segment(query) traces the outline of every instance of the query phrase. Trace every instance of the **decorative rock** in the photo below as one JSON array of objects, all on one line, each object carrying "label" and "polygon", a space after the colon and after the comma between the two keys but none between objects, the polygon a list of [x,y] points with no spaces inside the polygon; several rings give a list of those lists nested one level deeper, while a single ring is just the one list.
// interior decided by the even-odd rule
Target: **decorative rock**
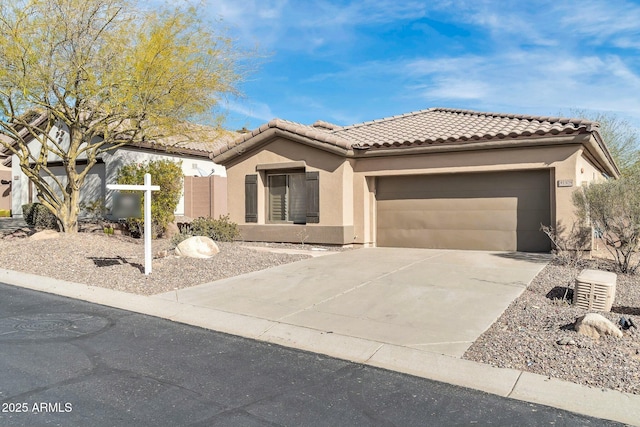
[{"label": "decorative rock", "polygon": [[562,338],[556,342],[558,343],[556,344],[563,346],[569,346],[576,345],[576,342],[572,339],[567,338],[565,337],[566,338]]},{"label": "decorative rock", "polygon": [[200,258],[210,258],[218,253],[219,253],[219,248],[211,238],[203,236],[193,236],[181,242],[175,249],[176,255],[181,257]]},{"label": "decorative rock", "polygon": [[617,326],[601,315],[596,313],[589,313],[577,319],[575,323],[574,328],[579,334],[591,337],[597,339],[603,335],[611,335],[620,338],[623,336],[622,331],[616,327]]},{"label": "decorative rock", "polygon": [[37,232],[30,236],[29,239],[34,241],[51,239],[58,238],[60,234],[57,231],[53,230],[44,230]]},{"label": "decorative rock", "polygon": [[164,250],[157,252],[154,257],[155,258],[157,259],[162,258],[166,258],[168,256],[168,252],[167,250]]}]

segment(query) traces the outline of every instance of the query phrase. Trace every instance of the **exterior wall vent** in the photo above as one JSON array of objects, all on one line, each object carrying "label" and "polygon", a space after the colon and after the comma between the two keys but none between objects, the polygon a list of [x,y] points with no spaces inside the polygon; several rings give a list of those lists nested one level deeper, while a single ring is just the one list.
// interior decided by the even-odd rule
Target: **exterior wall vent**
[{"label": "exterior wall vent", "polygon": [[598,270],[584,269],[576,279],[573,300],[573,304],[578,307],[590,310],[605,311],[610,311],[612,307],[615,296],[617,274]]}]

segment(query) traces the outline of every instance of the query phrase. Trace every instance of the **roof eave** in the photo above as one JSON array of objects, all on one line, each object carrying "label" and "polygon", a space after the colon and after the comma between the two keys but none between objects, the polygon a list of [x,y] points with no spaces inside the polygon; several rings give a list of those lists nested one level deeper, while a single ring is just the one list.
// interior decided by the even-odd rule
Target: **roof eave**
[{"label": "roof eave", "polygon": [[145,142],[136,142],[123,145],[121,148],[125,148],[129,147],[138,148],[146,150],[151,150],[169,153],[172,153],[185,155],[189,155],[197,157],[203,157],[209,159],[211,154],[211,152],[192,149],[182,147],[170,146]]},{"label": "roof eave", "polygon": [[590,134],[586,133],[580,134],[530,137],[524,138],[515,138],[478,141],[477,140],[444,142],[401,147],[374,147],[365,151],[356,151],[354,157],[360,158],[377,157],[383,157],[401,155],[426,153],[471,151],[495,149],[502,148],[515,148],[532,147],[551,146],[563,144],[586,144],[590,138]]},{"label": "roof eave", "polygon": [[615,178],[620,178],[621,173],[616,163],[608,149],[599,131],[595,129],[592,133],[593,138],[589,141],[589,145],[593,152],[595,156],[609,171],[611,176]]},{"label": "roof eave", "polygon": [[[39,128],[48,118],[48,114],[45,112],[43,112],[28,125]],[[18,136],[26,143],[30,142],[34,138],[33,134],[29,132],[27,128],[25,127],[18,132]],[[7,141],[5,143],[9,143],[13,146],[18,145],[18,140],[10,135],[4,134],[2,135],[9,139],[13,142]],[[8,155],[10,159],[12,154],[11,150],[3,145],[0,150],[3,154]]]}]

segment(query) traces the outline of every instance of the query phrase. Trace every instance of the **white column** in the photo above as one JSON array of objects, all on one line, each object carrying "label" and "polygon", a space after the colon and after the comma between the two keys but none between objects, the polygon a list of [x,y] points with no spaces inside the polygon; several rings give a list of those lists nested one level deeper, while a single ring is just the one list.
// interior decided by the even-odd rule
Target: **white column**
[{"label": "white column", "polygon": [[144,235],[145,257],[145,275],[151,274],[152,270],[152,231],[151,208],[151,197],[152,192],[151,179],[151,175],[148,173],[144,175],[144,186],[145,190],[144,205]]}]

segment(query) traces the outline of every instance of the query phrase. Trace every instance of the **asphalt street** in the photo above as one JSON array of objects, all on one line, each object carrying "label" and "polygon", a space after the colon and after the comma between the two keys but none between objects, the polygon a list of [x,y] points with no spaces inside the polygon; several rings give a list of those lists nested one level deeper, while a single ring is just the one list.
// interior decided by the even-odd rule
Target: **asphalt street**
[{"label": "asphalt street", "polygon": [[278,425],[299,426],[448,426],[457,425],[538,426],[612,426],[621,424],[587,417],[552,408],[500,397],[468,389],[219,333],[148,316],[0,284],[0,426],[270,426]]}]

